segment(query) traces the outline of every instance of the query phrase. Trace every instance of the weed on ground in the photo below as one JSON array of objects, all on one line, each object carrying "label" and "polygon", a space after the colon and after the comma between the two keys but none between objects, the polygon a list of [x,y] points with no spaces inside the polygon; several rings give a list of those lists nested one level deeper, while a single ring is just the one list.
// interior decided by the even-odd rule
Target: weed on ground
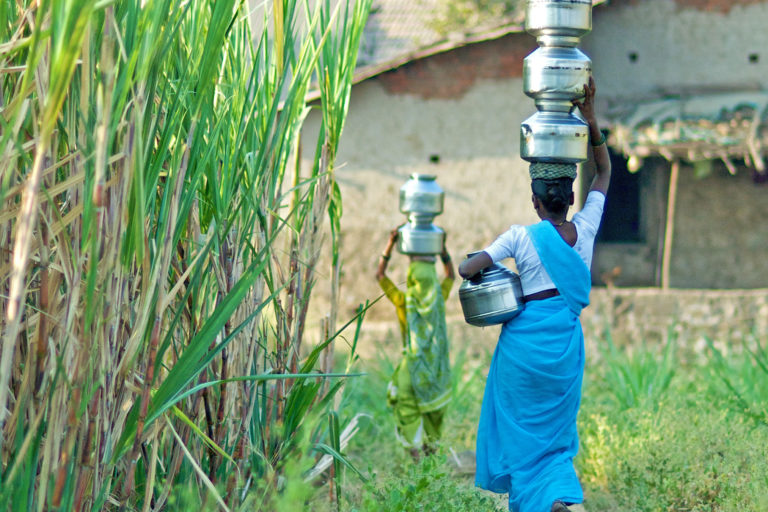
[{"label": "weed on ground", "polygon": [[[768,503],[768,425],[753,414],[745,414],[728,388],[746,383],[747,377],[753,389],[768,389],[768,376],[746,350],[735,360],[717,360],[709,352],[680,365],[676,357],[678,349],[671,340],[666,346],[617,348],[607,338],[588,358],[579,423],[581,454],[574,460],[585,490],[585,509],[590,512],[629,511],[709,511],[737,512],[766,510]],[[506,510],[506,496],[493,495],[474,487],[473,475],[456,470],[455,456],[474,449],[476,430],[490,353],[469,357],[466,351],[454,350],[454,397],[447,415],[443,439],[437,454],[414,462],[394,437],[394,421],[385,401],[386,384],[398,358],[380,350],[378,356],[359,362],[366,375],[347,384],[341,404],[342,417],[363,411],[370,416],[344,453],[368,478],[366,483],[348,473],[344,479],[342,509],[356,511],[446,510],[455,511]],[[325,497],[318,493],[312,502],[314,510],[323,510]]]}]

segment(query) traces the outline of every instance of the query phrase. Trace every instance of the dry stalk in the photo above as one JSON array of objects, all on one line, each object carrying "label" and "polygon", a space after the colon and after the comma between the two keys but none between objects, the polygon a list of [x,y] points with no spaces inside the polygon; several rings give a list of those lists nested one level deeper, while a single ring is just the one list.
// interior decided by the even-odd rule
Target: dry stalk
[{"label": "dry stalk", "polygon": [[135,478],[135,470],[143,440],[145,421],[148,409],[149,401],[149,393],[154,377],[154,362],[156,358],[160,331],[161,321],[160,317],[156,316],[155,321],[150,338],[150,345],[149,352],[146,363],[146,369],[144,373],[143,386],[141,397],[138,422],[132,451],[128,461],[128,467],[126,479],[123,491],[123,495],[127,500],[133,493]]},{"label": "dry stalk", "polygon": [[85,493],[93,475],[93,455],[95,442],[94,439],[96,434],[95,430],[98,411],[98,406],[102,398],[102,394],[103,388],[99,387],[91,400],[88,409],[88,417],[87,430],[84,439],[84,445],[79,463],[83,470],[77,477],[74,505],[73,509],[77,512],[84,510]]},{"label": "dry stalk", "polygon": [[[164,303],[166,290],[166,280],[162,278],[158,295],[157,304],[158,309],[155,313],[155,320],[151,334],[142,395],[141,399],[135,439],[131,457],[129,459],[129,468],[124,489],[124,496],[129,497],[133,491],[135,467],[138,459],[149,401],[149,394],[155,378],[155,364],[160,334],[160,329],[164,312],[159,310],[159,306]],[[172,229],[176,226],[175,220],[179,210],[179,203],[185,180],[189,159],[189,149],[194,138],[196,123],[193,122],[189,130],[184,153],[178,173],[175,179],[175,188],[172,193],[171,204],[165,237],[166,242],[160,252],[157,276],[166,276],[170,267],[171,257],[176,248],[172,245],[173,235]]]},{"label": "dry stalk", "polygon": [[34,227],[37,221],[38,210],[35,206],[41,182],[42,169],[50,142],[50,133],[48,138],[43,138],[38,148],[32,170],[28,177],[22,201],[22,206],[17,224],[10,283],[10,288],[6,314],[6,326],[3,337],[2,350],[0,357],[0,432],[4,425],[7,414],[8,388],[12,361],[21,324],[22,314],[22,300],[26,292],[26,271],[30,258],[30,248],[32,244]]},{"label": "dry stalk", "polygon": [[[52,499],[52,504],[55,508],[60,506],[65,483],[69,476],[69,462],[72,455],[78,428],[78,419],[76,413],[79,407],[82,394],[82,389],[76,386],[72,391],[71,401],[68,408],[68,417],[66,439],[64,449],[61,453],[58,463],[58,471],[55,481]],[[83,350],[82,354],[86,354]]]}]

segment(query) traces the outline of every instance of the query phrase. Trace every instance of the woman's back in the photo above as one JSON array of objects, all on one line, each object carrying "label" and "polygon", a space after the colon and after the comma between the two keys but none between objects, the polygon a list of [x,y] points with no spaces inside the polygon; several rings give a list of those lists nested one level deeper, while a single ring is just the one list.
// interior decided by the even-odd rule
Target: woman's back
[{"label": "woman's back", "polygon": [[[521,225],[512,225],[510,229],[501,235],[488,247],[484,250],[491,258],[494,263],[507,258],[514,258],[519,273],[524,294],[529,295],[544,290],[553,288],[554,284],[544,268],[531,240],[526,227]],[[573,247],[587,266],[591,266],[595,238],[603,212],[605,197],[601,192],[594,191],[589,193],[583,209],[572,217],[572,222],[576,231],[576,239]]]}]

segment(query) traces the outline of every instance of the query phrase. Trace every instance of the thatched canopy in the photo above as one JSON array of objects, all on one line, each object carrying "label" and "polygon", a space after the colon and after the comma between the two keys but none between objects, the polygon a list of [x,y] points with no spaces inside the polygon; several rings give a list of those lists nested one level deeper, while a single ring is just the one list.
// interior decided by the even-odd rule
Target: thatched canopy
[{"label": "thatched canopy", "polygon": [[759,173],[765,173],[765,152],[768,147],[768,92],[744,92],[736,93],[702,94],[639,103],[633,111],[613,120],[612,145],[625,153],[630,159],[630,170],[637,171],[642,164],[642,159],[651,156],[662,156],[671,161],[675,160],[691,162],[702,173],[707,171],[712,160],[721,159],[732,173],[737,172],[732,160],[743,160],[746,166],[754,169]]}]

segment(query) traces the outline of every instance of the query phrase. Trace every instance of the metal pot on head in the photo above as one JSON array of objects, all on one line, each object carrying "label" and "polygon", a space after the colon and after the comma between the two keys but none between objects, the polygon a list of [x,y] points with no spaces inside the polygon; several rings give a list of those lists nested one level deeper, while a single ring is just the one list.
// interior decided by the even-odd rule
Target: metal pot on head
[{"label": "metal pot on head", "polygon": [[551,110],[570,111],[573,107],[572,100],[584,97],[584,87],[588,84],[592,71],[592,60],[577,48],[549,47],[541,47],[530,54],[524,59],[523,78],[523,89],[526,95],[533,98],[540,110],[553,111]]},{"label": "metal pot on head", "polygon": [[538,112],[521,123],[520,142],[520,154],[523,159],[530,162],[578,163],[587,160],[588,132],[588,126],[573,114],[566,112]]},{"label": "metal pot on head", "polygon": [[[464,280],[459,289],[459,297],[465,320],[469,324],[477,326],[486,326],[504,323],[520,314],[524,308],[523,293],[519,276],[497,262],[469,279]],[[478,252],[468,254],[469,258]]]},{"label": "metal pot on head", "polygon": [[413,221],[405,224],[398,229],[398,233],[397,248],[399,252],[408,255],[436,255],[442,253],[445,235],[443,230],[430,222],[422,223],[413,222]]},{"label": "metal pot on head", "polygon": [[431,214],[433,217],[443,212],[444,195],[444,191],[436,182],[436,177],[433,175],[414,173],[406,183],[400,188],[399,199],[400,212],[408,214],[414,212],[424,214]]},{"label": "metal pot on head", "polygon": [[581,38],[592,30],[592,0],[528,0],[526,8],[525,25],[526,31],[537,38],[537,42],[543,46],[577,46]]}]

